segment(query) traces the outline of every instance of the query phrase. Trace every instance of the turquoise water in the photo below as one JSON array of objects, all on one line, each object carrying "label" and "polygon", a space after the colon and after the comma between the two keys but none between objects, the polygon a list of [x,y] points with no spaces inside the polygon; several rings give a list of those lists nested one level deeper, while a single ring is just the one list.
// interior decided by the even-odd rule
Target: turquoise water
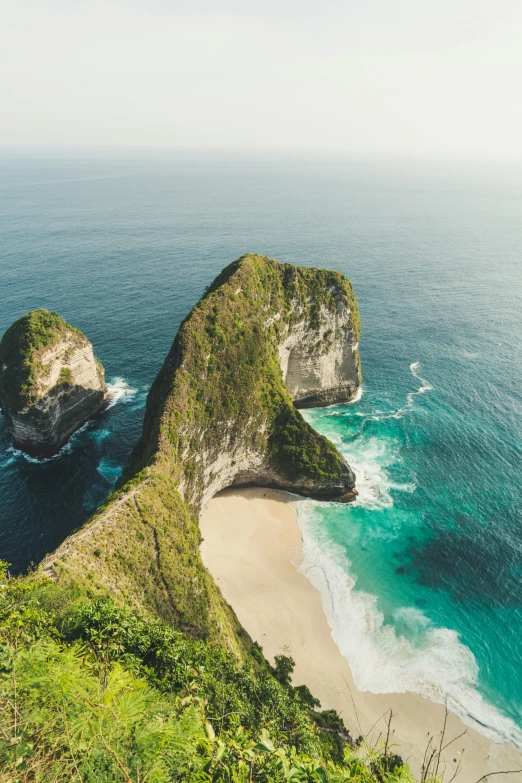
[{"label": "turquoise water", "polygon": [[21,572],[59,544],[110,492],[140,431],[146,395],[181,321],[219,269],[246,251],[262,252],[283,261],[341,269],[353,280],[364,324],[361,345],[364,385],[362,398],[354,404],[306,412],[308,420],[337,443],[357,472],[359,497],[352,507],[303,501],[300,511],[308,576],[320,586],[336,640],[349,658],[359,686],[378,691],[412,690],[424,693],[481,722],[481,730],[522,741],[522,521],[520,482],[522,442],[522,177],[520,171],[315,160],[148,159],[20,160],[0,158],[0,333],[25,312],[41,305],[56,310],[90,336],[115,393],[114,404],[75,436],[55,459],[35,462],[14,451],[0,416],[0,555]]}]

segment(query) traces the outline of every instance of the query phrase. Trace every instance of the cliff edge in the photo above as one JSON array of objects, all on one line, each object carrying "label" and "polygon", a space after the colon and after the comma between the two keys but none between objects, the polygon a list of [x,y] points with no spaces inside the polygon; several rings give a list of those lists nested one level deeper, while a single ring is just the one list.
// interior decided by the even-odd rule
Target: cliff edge
[{"label": "cliff edge", "polygon": [[231,264],[221,273],[183,323],[164,364],[148,396],[143,435],[132,459],[130,474],[155,458],[168,460],[179,492],[199,511],[215,493],[226,487],[252,484],[284,489],[313,497],[339,498],[353,492],[355,482],[353,473],[335,447],[303,420],[296,407],[348,401],[354,397],[360,385],[358,346],[359,322],[357,307],[350,283],[338,272],[297,267],[250,254]]},{"label": "cliff edge", "polygon": [[307,424],[295,406],[347,401],[355,396],[361,381],[358,351],[359,321],[356,301],[349,281],[340,272],[296,267],[256,255],[247,255],[225,268],[183,322],[163,366],[148,395],[143,434],[117,490],[87,524],[44,561],[40,569],[57,580],[81,582],[91,591],[109,592],[116,599],[163,618],[191,634],[214,638],[240,654],[241,628],[200,560],[198,515],[215,493],[226,487],[255,485],[279,488],[316,498],[350,500],[356,495],[354,474],[333,444]]},{"label": "cliff edge", "polygon": [[56,453],[72,433],[106,404],[107,394],[103,367],[94,355],[92,345],[80,330],[70,325],[55,312],[41,309],[28,313],[13,324],[5,333],[0,344],[0,401],[16,447],[32,455],[47,456]]}]

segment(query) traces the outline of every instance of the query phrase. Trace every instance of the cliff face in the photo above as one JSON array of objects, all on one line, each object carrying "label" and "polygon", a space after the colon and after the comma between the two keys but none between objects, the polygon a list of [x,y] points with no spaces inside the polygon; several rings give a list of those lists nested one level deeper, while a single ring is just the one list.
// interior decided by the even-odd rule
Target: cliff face
[{"label": "cliff face", "polygon": [[349,282],[340,273],[317,269],[303,269],[258,256],[244,256],[225,269],[182,324],[166,360],[149,393],[143,432],[119,489],[87,525],[41,564],[45,572],[60,580],[87,581],[89,588],[107,592],[131,605],[167,619],[195,635],[209,635],[239,652],[238,623],[200,561],[198,516],[215,492],[229,486],[259,485],[280,488],[317,498],[348,500],[354,498],[354,474],[334,446],[306,423],[292,401],[305,406],[351,400],[360,385],[358,352],[359,321],[356,302]]},{"label": "cliff face", "polygon": [[49,455],[55,453],[75,430],[105,405],[107,397],[103,368],[95,358],[91,344],[81,332],[68,324],[59,316],[46,310],[36,310],[18,320],[5,334],[0,345],[0,400],[16,446],[33,455]]},{"label": "cliff face", "polygon": [[353,399],[360,385],[360,369],[357,342],[354,342],[353,311],[343,300],[337,302],[335,309],[321,308],[318,323],[312,327],[304,320],[291,330],[279,346],[279,358],[286,386],[295,406],[299,408],[316,407],[344,402]]},{"label": "cliff face", "polygon": [[359,323],[356,302],[349,282],[339,273],[316,269],[301,269],[258,256],[245,256],[224,270],[181,327],[163,367],[149,394],[143,436],[134,456],[133,467],[147,463],[155,453],[175,464],[176,483],[182,495],[199,511],[217,491],[231,485],[254,484],[282,488],[310,496],[336,498],[352,494],[355,476],[335,447],[306,424],[293,405],[317,405],[351,400],[361,384],[357,346]]}]

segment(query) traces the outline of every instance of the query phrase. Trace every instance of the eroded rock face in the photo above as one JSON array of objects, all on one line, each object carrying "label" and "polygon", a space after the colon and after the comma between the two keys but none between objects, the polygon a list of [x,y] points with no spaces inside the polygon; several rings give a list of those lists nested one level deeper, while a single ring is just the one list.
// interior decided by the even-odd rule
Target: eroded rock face
[{"label": "eroded rock face", "polygon": [[48,456],[57,452],[72,433],[84,424],[86,420],[102,409],[107,401],[107,389],[105,384],[103,367],[94,356],[92,345],[81,332],[68,324],[59,316],[46,310],[36,310],[20,319],[6,332],[0,344],[0,398],[8,426],[13,436],[15,446],[34,456]]},{"label": "eroded rock face", "polygon": [[[276,322],[279,326],[277,353],[285,385],[296,408],[319,407],[352,401],[360,389],[361,377],[358,344],[354,335],[353,311],[343,298],[338,298],[335,309],[320,307],[313,326],[307,318],[293,320],[291,324],[285,324],[280,312],[266,320],[265,326],[270,329]],[[253,447],[249,439],[239,439],[234,436],[233,427],[222,427],[219,443],[200,452],[200,462],[204,467],[202,509],[216,493],[230,486],[244,487],[257,486],[276,488],[319,499],[333,499],[349,502],[355,498],[355,474],[340,453],[340,475],[334,478],[330,477],[323,479],[301,475],[285,475],[274,467],[266,450]],[[268,426],[263,422],[258,431],[261,440],[267,436]],[[184,492],[185,486],[183,481],[179,488]]]},{"label": "eroded rock face", "polygon": [[306,496],[347,501],[355,497],[355,475],[337,449],[305,423],[296,408],[321,406],[351,401],[360,389],[361,377],[358,349],[359,319],[356,300],[349,281],[338,272],[281,265],[266,257],[247,255],[227,267],[184,322],[164,366],[149,394],[142,443],[172,457],[176,486],[183,497],[203,509],[215,493],[229,486],[264,486],[288,490]]},{"label": "eroded rock face", "polygon": [[321,308],[317,324],[313,328],[305,320],[290,330],[279,346],[279,357],[285,383],[295,406],[299,408],[318,407],[350,401],[356,394],[360,386],[360,372],[358,350],[358,345],[353,338],[352,316],[349,307],[340,300],[334,313],[325,307]]}]

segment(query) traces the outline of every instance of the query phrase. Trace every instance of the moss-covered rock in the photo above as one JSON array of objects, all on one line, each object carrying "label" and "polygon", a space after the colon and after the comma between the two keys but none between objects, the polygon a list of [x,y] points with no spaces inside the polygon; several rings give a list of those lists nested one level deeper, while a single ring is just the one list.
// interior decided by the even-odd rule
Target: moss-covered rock
[{"label": "moss-covered rock", "polygon": [[246,638],[200,559],[198,516],[214,493],[228,486],[260,485],[285,489],[313,497],[346,500],[354,497],[355,476],[335,447],[306,423],[294,404],[350,400],[361,384],[357,348],[360,327],[356,301],[349,281],[339,272],[300,268],[250,254],[231,264],[220,274],[182,324],[164,364],[148,395],[143,433],[117,491],[84,528],[70,538],[42,564],[42,570],[65,584],[73,581],[92,594],[109,593],[120,602],[165,619],[195,635],[215,639],[240,656]]},{"label": "moss-covered rock", "polygon": [[4,335],[0,344],[0,400],[16,445],[32,454],[47,455],[59,449],[70,435],[105,404],[107,393],[101,364],[95,359],[91,344],[79,329],[70,325],[55,312],[41,309],[28,313],[13,324]]}]

